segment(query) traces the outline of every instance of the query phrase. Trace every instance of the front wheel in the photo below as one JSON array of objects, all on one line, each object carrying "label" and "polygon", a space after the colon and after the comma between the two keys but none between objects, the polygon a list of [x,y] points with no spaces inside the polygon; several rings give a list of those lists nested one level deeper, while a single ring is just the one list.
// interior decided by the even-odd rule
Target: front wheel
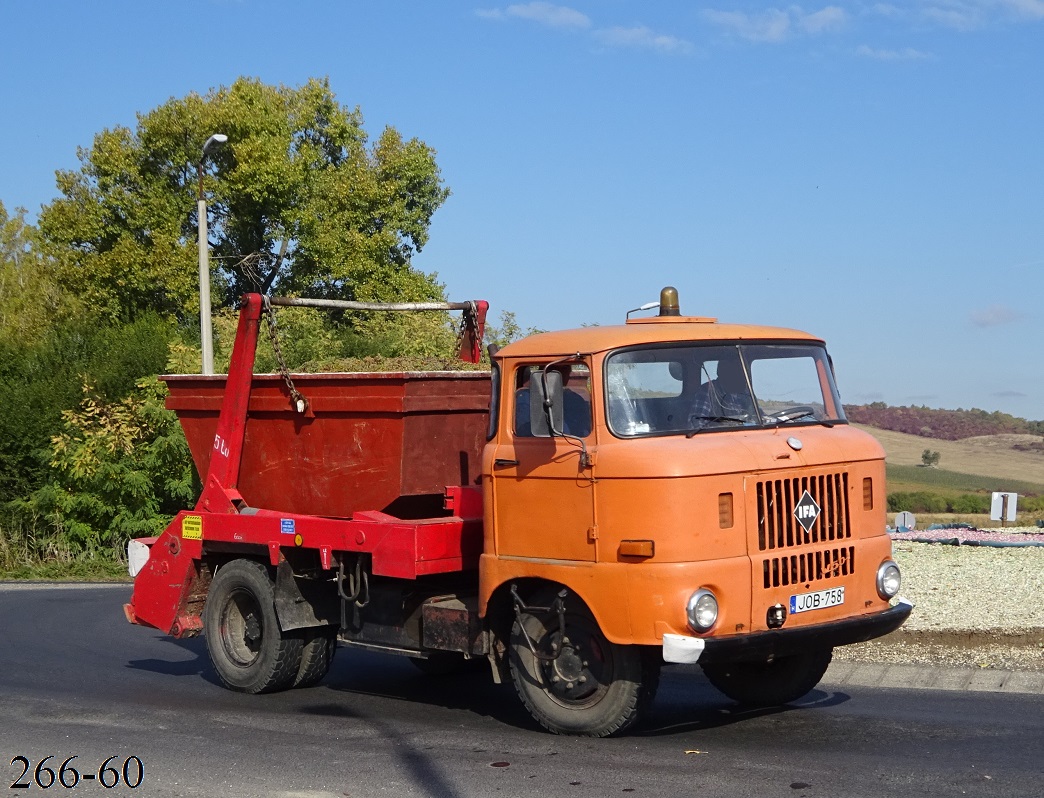
[{"label": "front wheel", "polygon": [[588,608],[575,596],[565,597],[565,629],[560,628],[559,616],[554,607],[557,596],[553,590],[542,590],[529,599],[533,606],[522,610],[512,629],[509,645],[509,664],[513,682],[520,698],[534,719],[552,733],[604,737],[622,732],[635,723],[653,697],[659,669],[638,647],[614,644],[606,639]]},{"label": "front wheel", "polygon": [[302,637],[281,634],[274,606],[274,584],[265,566],[258,562],[245,559],[236,559],[219,568],[211,584],[204,609],[204,627],[208,652],[218,677],[226,687],[237,692],[254,693],[274,692],[292,686],[298,675],[302,661]]},{"label": "front wheel", "polygon": [[832,647],[811,650],[795,655],[780,657],[768,662],[705,663],[701,666],[706,676],[713,686],[728,697],[742,704],[753,706],[777,706],[797,700],[808,693],[819,683],[832,659]]}]

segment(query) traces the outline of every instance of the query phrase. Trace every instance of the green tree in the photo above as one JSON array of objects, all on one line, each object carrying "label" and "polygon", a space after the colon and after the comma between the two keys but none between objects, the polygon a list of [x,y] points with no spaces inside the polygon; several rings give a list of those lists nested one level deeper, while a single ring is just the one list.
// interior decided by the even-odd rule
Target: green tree
[{"label": "green tree", "polygon": [[117,127],[99,132],[90,149],[79,150],[80,170],[58,172],[59,198],[42,210],[39,223],[47,254],[53,258],[60,283],[78,291],[112,318],[130,318],[148,308],[189,321],[198,313],[196,219],[197,169],[204,141],[211,133],[225,133],[229,142],[208,157],[204,186],[209,205],[214,304],[230,305],[246,290],[298,293],[371,301],[442,299],[442,287],[434,276],[413,269],[410,260],[427,242],[431,217],[448,195],[430,147],[417,139],[406,140],[390,126],[370,145],[360,111],[339,105],[327,82],[313,79],[296,89],[242,77],[229,86],[176,99],[138,117],[136,128]]},{"label": "green tree", "polygon": [[534,327],[524,328],[518,323],[515,312],[505,310],[500,313],[500,325],[494,325],[487,322],[485,329],[484,340],[486,345],[494,345],[500,348],[512,342],[544,331]]},{"label": "green tree", "polygon": [[936,467],[941,459],[941,454],[937,451],[933,451],[929,449],[924,449],[921,456],[922,464],[927,467]]},{"label": "green tree", "polygon": [[11,344],[26,345],[38,340],[56,319],[68,315],[73,309],[72,297],[63,296],[56,283],[50,265],[40,254],[36,243],[37,231],[25,221],[26,211],[18,207],[11,216],[0,200],[0,339]]}]

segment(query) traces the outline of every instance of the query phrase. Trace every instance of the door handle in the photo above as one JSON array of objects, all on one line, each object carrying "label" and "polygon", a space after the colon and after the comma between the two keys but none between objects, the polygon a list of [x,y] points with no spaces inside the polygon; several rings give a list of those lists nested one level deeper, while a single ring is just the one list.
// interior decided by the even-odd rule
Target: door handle
[{"label": "door handle", "polygon": [[496,458],[493,464],[495,469],[496,468],[518,466],[520,461],[513,459],[504,459]]}]

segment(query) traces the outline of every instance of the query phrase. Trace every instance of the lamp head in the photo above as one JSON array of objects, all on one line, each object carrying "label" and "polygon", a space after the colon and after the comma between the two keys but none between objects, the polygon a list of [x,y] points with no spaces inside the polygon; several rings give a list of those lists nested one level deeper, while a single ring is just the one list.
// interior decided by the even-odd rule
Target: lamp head
[{"label": "lamp head", "polygon": [[203,146],[202,151],[205,158],[213,149],[216,146],[226,143],[228,139],[227,135],[218,133],[212,135],[208,138]]}]

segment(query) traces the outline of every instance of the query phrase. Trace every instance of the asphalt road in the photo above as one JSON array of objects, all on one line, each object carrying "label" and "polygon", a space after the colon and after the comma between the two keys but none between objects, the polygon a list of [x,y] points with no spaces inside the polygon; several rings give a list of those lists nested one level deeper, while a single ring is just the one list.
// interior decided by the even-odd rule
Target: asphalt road
[{"label": "asphalt road", "polygon": [[[218,687],[201,639],[179,642],[124,622],[121,606],[129,594],[128,586],[39,587],[0,584],[0,763],[5,769],[0,794],[36,794],[41,788],[13,789],[27,759],[29,781],[42,758],[56,772],[68,756],[80,774],[97,776],[70,789],[55,782],[46,794],[146,796],[324,796],[356,798],[367,796],[808,796],[1041,796],[1044,788],[1044,695],[824,685],[799,704],[781,710],[744,712],[716,693],[693,669],[667,669],[650,718],[636,733],[622,739],[594,740],[555,737],[538,730],[519,705],[510,687],[495,687],[485,674],[438,679],[421,675],[406,661],[342,649],[327,680],[318,687],[268,696],[241,696]],[[140,787],[104,788],[96,774],[109,756],[119,772],[131,756],[144,766]],[[136,763],[131,759],[127,775],[136,781]]]}]

